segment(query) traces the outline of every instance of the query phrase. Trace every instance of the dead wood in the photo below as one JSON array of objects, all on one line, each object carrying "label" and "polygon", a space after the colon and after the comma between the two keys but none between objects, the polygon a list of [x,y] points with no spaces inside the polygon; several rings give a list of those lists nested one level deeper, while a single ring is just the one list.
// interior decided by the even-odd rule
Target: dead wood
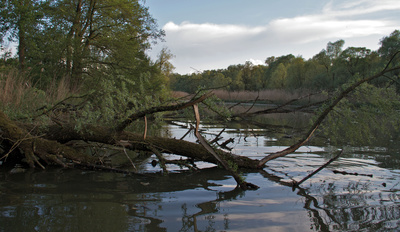
[{"label": "dead wood", "polygon": [[159,112],[175,111],[180,110],[186,108],[203,101],[213,95],[212,91],[198,97],[194,96],[190,101],[181,103],[168,105],[164,106],[159,106],[150,108],[143,111],[137,112],[131,115],[117,126],[115,129],[116,132],[120,132],[124,130],[127,127],[134,121],[139,118],[145,117],[146,115],[150,115]]},{"label": "dead wood", "polygon": [[193,107],[196,120],[196,123],[195,134],[200,143],[218,162],[220,164],[227,170],[229,171],[234,178],[240,188],[244,190],[253,189],[258,189],[259,187],[253,184],[245,182],[242,177],[241,178],[235,169],[234,171],[234,167],[231,167],[236,163],[231,163],[231,165],[216,152],[207,142],[204,138],[199,132],[200,116],[198,109],[198,105],[196,103]]},{"label": "dead wood", "polygon": [[[64,158],[78,162],[87,163],[94,163],[98,161],[97,159],[89,155],[83,154],[72,148],[60,143],[55,140],[49,140],[44,138],[44,136],[39,136],[32,134],[32,131],[28,131],[16,125],[16,123],[9,119],[4,113],[0,111],[0,136],[10,144],[12,149],[17,148],[21,150],[25,157],[25,162],[31,167],[40,166],[38,167],[44,168],[43,161],[47,163],[56,163],[64,166],[67,164],[62,160]],[[0,159],[5,160],[7,159],[10,152],[8,152],[2,157]]]},{"label": "dead wood", "polygon": [[299,186],[308,179],[310,178],[319,172],[326,167],[331,163],[337,159],[341,154],[342,156],[343,150],[341,150],[340,153],[328,161],[328,162],[321,166],[317,169],[305,177],[300,181],[299,182],[295,181],[293,183],[293,187],[297,187]]},{"label": "dead wood", "polygon": [[[4,114],[0,111],[0,119],[1,137],[6,140],[11,144],[14,144],[22,150],[27,159],[27,163],[32,167],[36,166],[45,167],[40,163],[40,159],[48,163],[55,163],[63,166],[69,164],[64,159],[89,164],[95,164],[100,161],[98,158],[82,153],[72,147],[66,145],[67,142],[79,140],[83,141],[100,143],[118,146],[124,146],[125,149],[153,152],[150,147],[156,149],[162,153],[174,154],[190,158],[194,160],[200,160],[211,163],[218,164],[218,160],[211,156],[209,153],[202,145],[178,139],[149,136],[144,139],[143,135],[125,131],[117,133],[111,128],[91,125],[87,125],[79,132],[75,130],[73,124],[60,126],[56,125],[48,126],[45,130],[36,128],[29,132],[19,127]],[[258,161],[244,156],[240,156],[220,150],[218,152],[224,160],[237,164],[239,168],[248,168],[252,169],[257,168]],[[37,137],[36,134],[41,134],[41,137]],[[8,158],[3,155],[2,159]]]},{"label": "dead wood", "polygon": [[374,75],[360,80],[354,83],[345,89],[336,97],[332,99],[330,103],[319,116],[306,134],[301,140],[289,147],[281,151],[274,153],[268,155],[261,159],[259,163],[259,167],[265,166],[265,163],[271,160],[288,155],[288,154],[292,153],[309,141],[312,136],[327,116],[341,100],[347,96],[351,92],[362,84],[370,81],[382,76],[387,73],[392,72],[396,70],[400,70],[399,66],[389,69],[387,65],[384,70]]},{"label": "dead wood", "polygon": [[372,179],[373,175],[374,174],[363,174],[359,173],[355,172],[357,173],[352,173],[344,171],[333,170],[332,172],[336,174],[348,175],[361,176],[371,177]]}]

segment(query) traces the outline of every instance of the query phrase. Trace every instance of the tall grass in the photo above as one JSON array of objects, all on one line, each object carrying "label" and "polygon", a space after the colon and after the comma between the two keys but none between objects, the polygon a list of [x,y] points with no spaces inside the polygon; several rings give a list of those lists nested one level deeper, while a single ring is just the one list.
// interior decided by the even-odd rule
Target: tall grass
[{"label": "tall grass", "polygon": [[35,86],[31,79],[27,75],[15,70],[9,70],[7,71],[0,72],[0,109],[5,111],[9,114],[14,115],[25,115],[33,112],[41,107],[48,105],[61,100],[74,93],[78,90],[71,90],[68,78],[63,78],[60,80],[53,80],[45,90],[37,88]]},{"label": "tall grass", "polygon": [[14,70],[9,71],[0,73],[0,101],[3,107],[6,106],[13,105],[16,107],[20,106],[22,101],[25,97],[26,93],[32,89],[32,84],[30,80],[21,78],[18,71]]}]

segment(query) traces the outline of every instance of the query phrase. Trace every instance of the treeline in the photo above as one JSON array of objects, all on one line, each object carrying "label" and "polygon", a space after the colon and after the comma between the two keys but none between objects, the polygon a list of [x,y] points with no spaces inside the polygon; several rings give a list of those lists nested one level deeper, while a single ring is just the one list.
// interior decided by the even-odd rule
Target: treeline
[{"label": "treeline", "polygon": [[[364,47],[349,47],[343,50],[345,40],[339,40],[335,42],[329,42],[325,49],[307,60],[300,56],[295,56],[291,54],[278,57],[268,57],[265,61],[265,65],[254,65],[249,61],[244,64],[232,65],[225,69],[213,70],[209,70],[186,75],[175,74],[171,80],[171,88],[174,90],[192,93],[201,88],[210,88],[223,87],[229,91],[256,91],[268,89],[286,89],[290,90],[297,89],[325,90],[334,89],[343,84],[357,78],[371,75],[381,70],[395,53],[400,50],[400,31],[396,30],[380,40],[380,48],[376,51],[372,51]],[[399,92],[400,84],[390,77],[373,82],[377,87],[389,84],[395,84]]]}]

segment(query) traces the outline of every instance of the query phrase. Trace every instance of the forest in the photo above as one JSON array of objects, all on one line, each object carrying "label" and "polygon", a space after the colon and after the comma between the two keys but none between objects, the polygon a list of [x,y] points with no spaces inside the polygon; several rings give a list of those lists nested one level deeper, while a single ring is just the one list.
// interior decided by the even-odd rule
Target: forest
[{"label": "forest", "polygon": [[[266,58],[264,65],[253,65],[249,60],[244,64],[231,65],[225,69],[200,71],[185,75],[175,74],[171,76],[171,89],[193,93],[197,91],[199,87],[208,88],[215,88],[219,87],[224,88],[229,91],[259,91],[267,89],[280,89],[289,90],[304,89],[316,91],[323,90],[329,91],[338,88],[342,85],[364,76],[372,75],[382,68],[400,47],[400,30],[395,30],[389,35],[383,38],[379,41],[380,47],[377,51],[372,51],[364,47],[348,47],[344,49],[345,41],[341,39],[334,42],[330,42],[317,54],[307,60],[300,56],[295,56],[291,54],[285,55],[278,57],[271,56]],[[378,87],[383,87],[389,85],[394,85],[399,92],[399,87],[395,80],[390,78],[383,78],[370,83]]]},{"label": "forest", "polygon": [[[249,62],[230,66],[225,69],[198,72],[188,75],[176,74],[170,61],[173,56],[167,47],[161,50],[157,60],[151,60],[147,53],[154,43],[162,41],[165,34],[141,1],[121,0],[7,0],[0,3],[0,31],[2,54],[0,65],[0,159],[2,166],[22,162],[32,168],[44,168],[48,165],[56,165],[73,168],[90,168],[112,171],[134,173],[134,169],[110,168],[100,157],[82,152],[77,141],[84,141],[87,146],[98,146],[104,144],[129,150],[157,154],[161,169],[167,161],[163,157],[163,153],[173,153],[188,158],[185,166],[199,160],[218,164],[231,172],[240,187],[244,189],[257,187],[240,179],[236,172],[238,168],[260,169],[269,161],[289,154],[305,144],[321,126],[329,137],[343,137],[343,130],[350,133],[348,137],[366,142],[392,129],[394,138],[398,138],[399,121],[400,67],[400,31],[396,30],[380,40],[380,49],[374,51],[361,47],[349,47],[344,49],[345,40],[328,43],[325,49],[307,61],[300,56],[289,55],[266,58],[265,65],[253,65]],[[217,113],[213,119],[223,122],[247,118],[257,114],[300,111],[306,109],[313,110],[315,117],[308,130],[290,147],[257,160],[233,154],[206,141],[198,130],[200,122],[204,115]],[[325,94],[325,99],[311,104],[308,102],[289,109],[284,108],[288,103],[258,112],[236,115],[213,95],[212,89],[223,89],[229,91],[259,91],[269,89],[280,89],[289,91],[301,89]],[[147,134],[148,128],[156,127],[166,113],[177,112],[187,110],[194,125],[194,133],[200,142],[194,143]],[[184,98],[174,98],[171,91],[183,91],[194,95]],[[7,45],[11,42],[17,43],[17,56],[13,56]],[[128,164],[133,162],[128,153],[124,153]],[[386,123],[379,123],[376,119],[380,119]]]}]

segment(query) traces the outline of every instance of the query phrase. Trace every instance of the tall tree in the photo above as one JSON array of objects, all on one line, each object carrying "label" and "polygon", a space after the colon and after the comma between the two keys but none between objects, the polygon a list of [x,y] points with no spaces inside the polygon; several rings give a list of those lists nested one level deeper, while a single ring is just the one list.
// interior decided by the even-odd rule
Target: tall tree
[{"label": "tall tree", "polygon": [[391,58],[396,52],[400,51],[400,30],[394,30],[389,36],[383,37],[380,41],[381,46],[378,50],[378,52],[381,56],[387,60]]},{"label": "tall tree", "polygon": [[161,71],[164,76],[169,79],[170,76],[175,68],[173,64],[171,63],[171,59],[175,57],[174,56],[168,48],[164,47],[160,52],[156,61],[156,64]]},{"label": "tall tree", "polygon": [[[400,30],[394,30],[390,35],[383,38],[382,38],[380,42],[381,46],[378,50],[379,55],[383,58],[384,61],[388,61],[390,60],[392,61],[390,65],[395,66],[400,64]],[[399,85],[400,71],[398,70],[391,75],[392,76],[387,76],[391,83],[391,84],[395,84],[397,93],[400,93],[400,83]]]},{"label": "tall tree", "polygon": [[343,40],[339,40],[334,42],[329,42],[327,45],[326,52],[329,57],[334,60],[334,59],[338,58],[342,51],[342,49],[344,45],[345,41]]},{"label": "tall tree", "polygon": [[340,56],[342,61],[346,64],[347,68],[348,71],[351,76],[353,76],[358,73],[359,74],[366,75],[369,68],[369,63],[368,65],[367,57],[371,54],[371,50],[364,47],[349,47],[343,51]]},{"label": "tall tree", "polygon": [[18,49],[19,65],[21,70],[24,70],[26,65],[26,53],[28,48],[27,44],[35,30],[39,28],[39,23],[43,16],[43,14],[40,9],[41,9],[42,1],[38,0],[2,0],[0,4],[0,40],[3,42],[6,38],[12,42],[18,42]]},{"label": "tall tree", "polygon": [[51,6],[52,10],[49,18],[53,27],[57,27],[58,31],[62,33],[61,38],[64,42],[64,52],[60,58],[65,62],[65,68],[72,78],[76,81],[81,81],[84,74],[92,75],[100,69],[104,72],[111,72],[115,74],[132,77],[134,75],[138,76],[142,72],[144,67],[149,67],[149,59],[144,52],[150,47],[151,40],[156,40],[163,36],[163,31],[158,29],[155,21],[149,13],[147,8],[141,5],[140,1],[124,0],[59,0],[52,2]]},{"label": "tall tree", "polygon": [[319,64],[324,66],[326,71],[326,77],[328,77],[331,81],[330,85],[331,88],[335,87],[337,80],[336,81],[337,77],[336,74],[333,70],[334,64],[340,55],[342,51],[342,48],[345,42],[344,40],[339,40],[335,42],[329,42],[327,45],[326,49],[324,49],[319,53],[312,58],[319,63]]},{"label": "tall tree", "polygon": [[287,72],[288,86],[292,88],[298,88],[302,87],[306,80],[305,63],[304,59],[301,57],[296,57],[287,68]]},{"label": "tall tree", "polygon": [[274,88],[278,88],[282,89],[285,88],[286,84],[287,70],[284,64],[285,63],[279,63],[279,64],[275,70],[272,74],[270,82],[270,87]]}]

